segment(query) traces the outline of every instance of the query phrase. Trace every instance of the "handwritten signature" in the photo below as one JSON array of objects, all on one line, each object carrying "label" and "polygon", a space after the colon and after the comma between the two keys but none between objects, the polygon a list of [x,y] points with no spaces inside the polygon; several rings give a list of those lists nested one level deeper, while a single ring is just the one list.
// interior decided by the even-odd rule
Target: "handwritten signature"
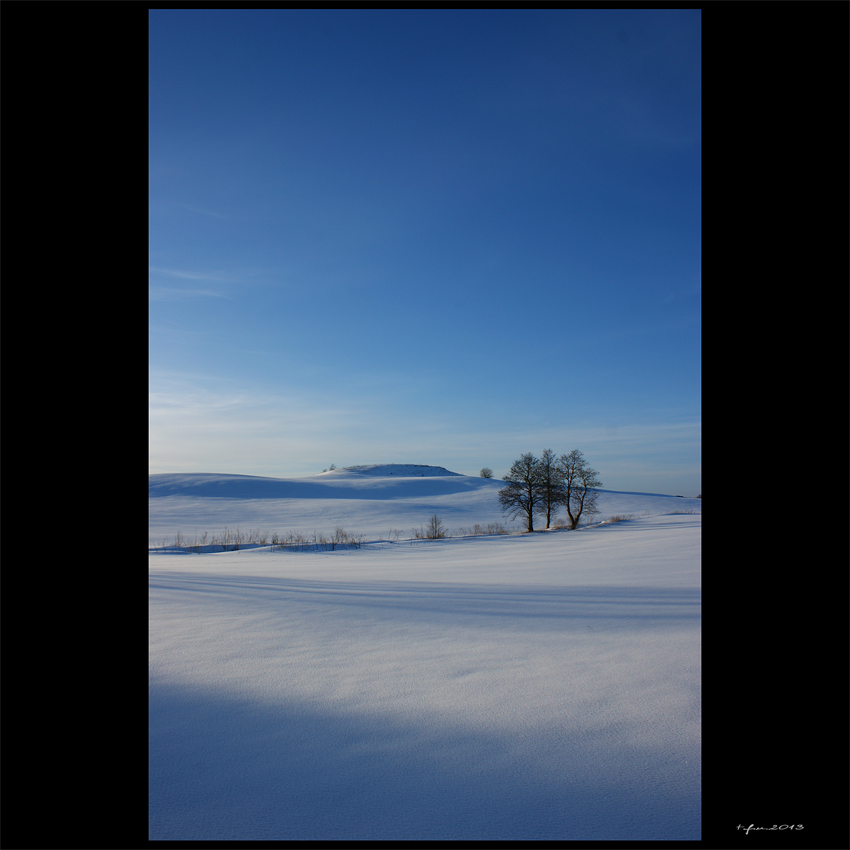
[{"label": "handwritten signature", "polygon": [[800,830],[805,827],[801,824],[787,824],[777,825],[775,824],[770,827],[758,827],[752,824],[746,827],[740,824],[737,827],[737,829],[744,829],[747,835],[752,830],[787,830],[785,829],[794,830]]}]

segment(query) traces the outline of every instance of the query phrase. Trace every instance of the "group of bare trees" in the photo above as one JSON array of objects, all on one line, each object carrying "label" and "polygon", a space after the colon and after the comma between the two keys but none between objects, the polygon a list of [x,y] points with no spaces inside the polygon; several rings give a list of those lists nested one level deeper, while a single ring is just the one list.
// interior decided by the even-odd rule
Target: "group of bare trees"
[{"label": "group of bare trees", "polygon": [[596,513],[597,489],[603,485],[598,478],[598,472],[590,467],[580,451],[574,450],[557,458],[551,449],[546,449],[538,459],[531,453],[524,454],[514,462],[509,473],[503,479],[508,485],[499,492],[499,501],[503,511],[511,520],[521,515],[527,522],[527,531],[532,532],[535,516],[545,517],[547,530],[559,506],[564,505],[572,530],[577,527],[582,516],[587,517]]}]

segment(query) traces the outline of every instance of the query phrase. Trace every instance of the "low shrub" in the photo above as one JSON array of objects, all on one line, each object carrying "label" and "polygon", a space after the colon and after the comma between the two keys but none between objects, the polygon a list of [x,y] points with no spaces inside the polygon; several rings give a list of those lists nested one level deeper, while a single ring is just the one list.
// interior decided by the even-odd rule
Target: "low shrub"
[{"label": "low shrub", "polygon": [[501,535],[505,535],[510,533],[502,523],[488,523],[485,525],[476,523],[470,528],[461,528],[459,532],[461,536],[471,536],[475,537],[480,536]]},{"label": "low shrub", "polygon": [[413,528],[413,534],[416,539],[442,539],[447,536],[447,532],[440,518],[435,513],[430,519],[427,527],[420,527],[419,530]]}]

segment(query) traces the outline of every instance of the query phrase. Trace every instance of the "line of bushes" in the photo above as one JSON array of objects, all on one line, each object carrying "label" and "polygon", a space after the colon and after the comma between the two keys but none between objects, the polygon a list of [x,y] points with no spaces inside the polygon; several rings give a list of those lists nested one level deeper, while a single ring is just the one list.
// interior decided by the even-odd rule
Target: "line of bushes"
[{"label": "line of bushes", "polygon": [[243,531],[237,527],[236,531],[227,528],[218,535],[205,532],[200,536],[196,534],[192,539],[178,531],[173,543],[165,539],[156,548],[160,550],[177,550],[195,553],[215,551],[236,551],[246,547],[270,546],[272,550],[318,551],[323,550],[332,551],[338,548],[360,548],[365,540],[365,535],[345,531],[343,527],[337,527],[331,536],[315,531],[311,537],[300,533],[291,531],[285,534],[256,530]]},{"label": "line of bushes", "polygon": [[[172,550],[195,553],[219,551],[235,551],[247,547],[270,546],[272,550],[307,551],[332,551],[343,548],[360,549],[366,540],[365,534],[348,532],[339,525],[331,536],[320,532],[313,532],[312,536],[292,531],[283,534],[257,530],[243,531],[239,528],[232,530],[227,528],[217,535],[205,532],[201,535],[196,534],[191,538],[178,531],[172,543],[167,539],[162,540],[158,546],[151,547],[161,551]],[[456,537],[502,535],[512,533],[501,523],[474,524],[471,528],[460,528],[456,534],[451,534],[445,527],[441,519],[435,513],[426,525],[412,530],[411,540],[432,540]],[[390,528],[386,535],[375,542],[399,542],[402,532],[396,528]]]},{"label": "line of bushes", "polygon": [[[255,530],[244,532],[237,527],[235,531],[227,528],[218,535],[205,533],[200,536],[196,534],[191,538],[178,531],[173,543],[165,539],[158,546],[150,547],[161,551],[176,550],[189,553],[236,551],[245,547],[271,546],[272,551],[334,551],[338,549],[360,549],[366,541],[365,534],[349,532],[339,525],[331,536],[315,531],[311,536],[291,531],[284,534]],[[502,523],[473,524],[470,528],[460,527],[455,534],[449,533],[436,513],[430,519],[427,525],[412,530],[411,542],[418,540],[432,540],[456,537],[471,537],[515,534]],[[386,535],[374,542],[399,542],[402,533],[398,528],[390,528]],[[612,516],[593,525],[611,524],[633,519],[633,514]],[[554,530],[570,529],[570,524],[558,518],[553,525]],[[671,513],[700,514],[695,510],[671,511]]]}]

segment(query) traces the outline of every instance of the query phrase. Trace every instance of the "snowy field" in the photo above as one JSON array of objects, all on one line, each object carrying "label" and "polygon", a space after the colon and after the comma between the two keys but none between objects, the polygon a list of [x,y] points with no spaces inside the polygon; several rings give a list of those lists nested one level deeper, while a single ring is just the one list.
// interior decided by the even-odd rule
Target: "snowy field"
[{"label": "snowy field", "polygon": [[[232,476],[151,476],[150,536],[153,546],[167,536],[233,527],[332,532],[339,525],[367,536],[361,548],[314,552],[273,550],[269,545],[200,554],[150,553],[150,839],[215,840],[691,840],[700,838],[700,514],[701,500],[601,491],[599,520],[630,513],[634,519],[568,531],[423,541],[406,539],[436,511],[448,529],[502,521],[495,495],[503,482],[395,466],[287,480]],[[388,543],[385,532],[393,526],[404,536]]]},{"label": "snowy field", "polygon": [[[449,531],[503,521],[497,497],[504,481],[459,475],[438,467],[394,464],[363,468],[341,469],[295,480],[252,476],[204,474],[162,474],[149,476],[149,546],[158,546],[165,540],[173,542],[178,532],[185,538],[199,537],[206,531],[210,537],[225,531],[291,532],[332,534],[337,526],[366,535],[372,539],[385,538],[392,527],[408,538],[436,512]],[[701,500],[643,493],[621,493],[602,490],[599,499],[602,519],[615,515],[663,514],[675,510],[701,511]],[[505,524],[517,530],[524,530],[524,523],[520,521]]]}]

